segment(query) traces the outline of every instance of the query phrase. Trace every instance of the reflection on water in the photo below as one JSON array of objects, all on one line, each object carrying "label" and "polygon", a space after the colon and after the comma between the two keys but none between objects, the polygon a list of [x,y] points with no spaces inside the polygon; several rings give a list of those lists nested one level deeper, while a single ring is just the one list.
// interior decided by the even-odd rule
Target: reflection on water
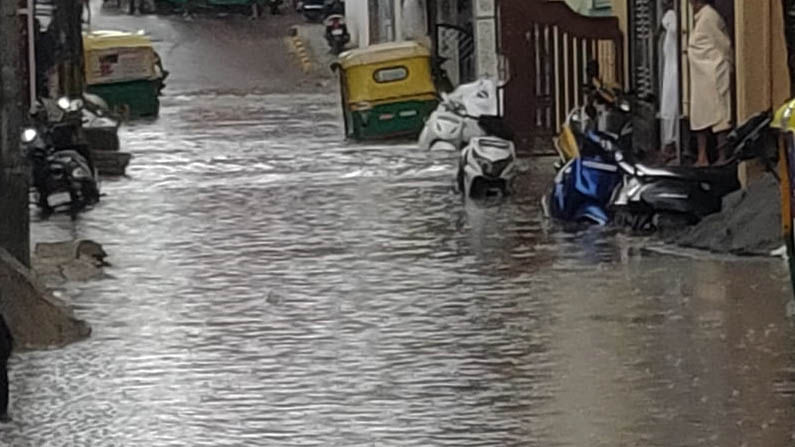
[{"label": "reflection on water", "polygon": [[624,240],[594,229],[577,234],[557,232],[542,225],[537,200],[549,172],[548,161],[535,161],[522,179],[525,193],[495,206],[464,205],[451,190],[454,160],[447,154],[427,154],[409,145],[355,145],[343,143],[335,99],[321,96],[167,98],[159,122],[126,128],[123,143],[136,156],[126,179],[105,182],[104,203],[75,223],[62,219],[35,223],[36,240],[88,237],[103,242],[112,256],[111,278],[69,287],[78,313],[94,325],[94,338],[63,350],[20,354],[13,361],[14,424],[0,429],[0,436],[11,445],[184,446],[256,445],[301,446],[784,446],[792,444],[794,379],[793,332],[783,310],[789,291],[783,266],[773,261],[742,263],[677,259],[638,252]]}]

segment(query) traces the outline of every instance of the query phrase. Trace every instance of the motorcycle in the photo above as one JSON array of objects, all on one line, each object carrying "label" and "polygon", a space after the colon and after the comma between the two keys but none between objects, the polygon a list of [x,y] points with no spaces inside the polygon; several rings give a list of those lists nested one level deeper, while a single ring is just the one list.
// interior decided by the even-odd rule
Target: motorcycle
[{"label": "motorcycle", "polygon": [[624,178],[611,199],[611,207],[616,214],[616,223],[641,231],[654,230],[670,226],[693,225],[706,216],[721,210],[723,197],[741,187],[737,178],[737,165],[740,161],[756,157],[760,153],[759,147],[776,147],[770,127],[772,119],[770,112],[762,112],[752,117],[744,124],[730,133],[726,143],[732,155],[726,164],[716,167],[673,167],[653,168],[634,161],[632,155],[616,149],[615,160]]},{"label": "motorcycle", "polygon": [[595,130],[610,135],[619,140],[619,145],[624,148],[629,148],[632,143],[632,128],[631,103],[628,95],[615,86],[611,87],[599,78],[599,66],[597,61],[591,61],[586,68],[586,75],[589,80],[583,87],[585,98],[584,104],[573,108],[567,115],[562,125],[559,135],[552,140],[559,157],[555,164],[555,169],[560,169],[572,159],[578,157],[580,153],[579,146],[583,145],[583,139],[588,130]]},{"label": "motorcycle", "polygon": [[495,191],[501,195],[506,195],[513,192],[513,183],[516,172],[516,156],[513,141],[496,137],[474,137],[462,151],[459,160],[459,165],[456,179],[458,188],[466,198],[494,195]]},{"label": "motorcycle", "polygon": [[599,134],[594,131],[587,131],[582,140],[582,149],[577,156],[568,160],[558,172],[549,191],[542,198],[542,209],[545,216],[569,222],[581,222],[605,225],[612,219],[608,207],[614,191],[622,179],[612,151],[612,146],[606,146]]},{"label": "motorcycle", "polygon": [[461,150],[472,138],[488,135],[479,121],[480,116],[494,117],[497,112],[496,86],[490,80],[481,80],[476,82],[462,85],[449,94],[441,93],[441,100],[435,111],[428,118],[418,140],[418,146],[425,150]]},{"label": "motorcycle", "polygon": [[99,201],[98,173],[91,160],[90,154],[86,146],[78,141],[78,136],[68,134],[64,130],[74,126],[74,114],[82,114],[82,101],[62,98],[55,103],[61,111],[60,120],[49,121],[59,116],[45,99],[33,114],[33,126],[24,129],[21,136],[21,150],[31,164],[31,182],[37,196],[36,203],[46,216],[61,208],[67,208],[73,216]]},{"label": "motorcycle", "polygon": [[339,55],[344,50],[345,46],[350,40],[351,37],[345,23],[345,19],[344,15],[334,14],[327,17],[325,21],[325,37],[328,44],[331,49],[332,54]]}]

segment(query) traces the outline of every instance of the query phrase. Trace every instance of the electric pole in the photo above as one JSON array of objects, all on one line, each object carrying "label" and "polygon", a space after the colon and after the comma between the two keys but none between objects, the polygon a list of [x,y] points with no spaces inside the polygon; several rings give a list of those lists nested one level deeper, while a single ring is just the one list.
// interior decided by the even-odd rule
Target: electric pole
[{"label": "electric pole", "polygon": [[14,0],[0,0],[0,58],[0,246],[26,266],[30,267],[29,200],[28,196],[29,184],[29,172],[27,164],[20,150],[20,134],[23,117],[27,112],[24,108],[21,88],[23,76],[21,68],[20,21],[18,14],[18,2]]}]

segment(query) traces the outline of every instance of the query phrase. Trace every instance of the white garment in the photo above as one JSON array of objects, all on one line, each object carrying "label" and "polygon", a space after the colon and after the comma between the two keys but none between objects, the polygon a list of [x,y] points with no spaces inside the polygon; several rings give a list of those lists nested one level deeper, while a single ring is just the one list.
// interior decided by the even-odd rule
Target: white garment
[{"label": "white garment", "polygon": [[664,146],[677,141],[676,125],[679,109],[679,64],[677,42],[677,36],[678,30],[676,13],[671,9],[666,12],[662,19],[662,26],[665,30],[663,45],[663,72],[662,91],[660,109],[660,116],[663,121],[662,126],[662,136]]},{"label": "white garment", "polygon": [[713,7],[706,5],[695,16],[695,24],[691,33],[688,51],[688,57],[690,64],[691,93],[690,116],[691,129],[695,131],[710,129],[714,132],[728,130],[731,126],[731,78],[734,62],[734,55],[725,22]]}]

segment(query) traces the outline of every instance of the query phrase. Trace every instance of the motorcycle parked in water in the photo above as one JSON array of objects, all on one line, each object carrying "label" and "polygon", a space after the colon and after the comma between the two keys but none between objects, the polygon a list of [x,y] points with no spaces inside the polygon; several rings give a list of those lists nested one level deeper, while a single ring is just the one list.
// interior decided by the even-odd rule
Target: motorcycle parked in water
[{"label": "motorcycle parked in water", "polygon": [[581,149],[578,148],[578,156],[568,160],[558,172],[549,191],[542,198],[542,209],[545,216],[569,222],[581,222],[605,225],[612,219],[608,207],[614,191],[622,179],[611,146],[605,147],[601,138],[595,131],[587,131],[580,141]]},{"label": "motorcycle parked in water", "polygon": [[334,14],[327,17],[325,21],[325,37],[328,44],[331,49],[332,54],[339,55],[344,49],[350,40],[351,37],[346,26],[344,15]]},{"label": "motorcycle parked in water", "polygon": [[737,165],[740,161],[761,156],[760,148],[775,147],[770,126],[772,119],[770,111],[752,116],[740,127],[731,132],[727,140],[731,156],[725,165],[714,167],[671,167],[653,168],[634,161],[632,156],[616,149],[615,159],[623,177],[621,185],[617,188],[611,201],[611,207],[616,214],[617,223],[638,230],[654,230],[663,227],[695,224],[704,217],[721,210],[723,197],[741,187],[737,178]]},{"label": "motorcycle parked in water", "polygon": [[440,102],[436,109],[428,118],[418,140],[419,148],[426,150],[461,150],[472,138],[488,135],[479,122],[481,116],[495,116],[497,112],[496,86],[489,80],[481,80],[476,82],[461,85],[451,93],[442,93]]},{"label": "motorcycle parked in water", "polygon": [[514,143],[508,139],[493,137],[474,137],[461,153],[456,178],[457,186],[466,198],[475,197],[490,196],[496,194],[505,195],[513,192],[513,183],[516,172],[516,157]]},{"label": "motorcycle parked in water", "polygon": [[[559,135],[552,140],[559,157],[555,165],[557,170],[574,158],[580,155],[580,146],[584,143],[583,138],[588,131],[595,130],[614,137],[622,148],[630,148],[632,143],[632,110],[629,95],[614,87],[607,87],[599,78],[591,77],[591,81],[583,87],[586,99],[583,105],[574,107],[567,115],[562,125]],[[589,69],[589,74],[593,73],[593,69]]]},{"label": "motorcycle parked in water", "polygon": [[34,113],[33,120],[34,126],[24,129],[21,136],[21,150],[31,164],[31,174],[32,184],[37,196],[36,203],[44,214],[48,215],[61,208],[66,208],[73,216],[99,201],[98,173],[93,165],[87,147],[76,142],[77,136],[69,136],[65,130],[73,126],[73,114],[81,114],[82,104],[81,100],[69,100],[63,97],[56,105],[64,111],[60,120],[50,121],[54,111],[50,108],[48,112],[46,102]]}]

